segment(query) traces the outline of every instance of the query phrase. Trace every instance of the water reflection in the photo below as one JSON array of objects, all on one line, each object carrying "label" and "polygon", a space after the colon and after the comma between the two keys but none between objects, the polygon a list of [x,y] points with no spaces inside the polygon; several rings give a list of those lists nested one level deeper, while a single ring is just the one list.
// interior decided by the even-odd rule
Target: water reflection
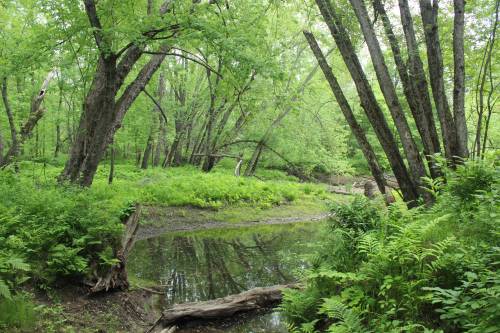
[{"label": "water reflection", "polygon": [[[163,308],[172,304],[218,298],[233,294],[256,287],[274,285],[295,281],[294,272],[305,265],[304,255],[310,253],[320,233],[320,227],[316,222],[290,225],[272,226],[249,230],[233,229],[176,234],[169,234],[137,242],[129,260],[129,274],[137,280],[139,284],[152,285],[160,285],[165,294],[161,299],[159,306]],[[276,314],[262,315],[248,322],[255,326],[252,330],[243,324],[242,331],[232,329],[231,332],[279,332],[285,332]],[[202,332],[211,332],[209,329]]]}]

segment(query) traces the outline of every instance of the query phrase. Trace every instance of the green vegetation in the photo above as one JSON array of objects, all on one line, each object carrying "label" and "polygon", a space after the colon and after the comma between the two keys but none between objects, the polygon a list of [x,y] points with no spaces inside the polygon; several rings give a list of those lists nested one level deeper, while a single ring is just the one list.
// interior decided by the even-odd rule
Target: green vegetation
[{"label": "green vegetation", "polygon": [[329,240],[324,243],[324,247],[312,260],[313,267],[305,273],[306,290],[301,291],[288,291],[285,295],[281,308],[294,332],[314,332],[324,330],[330,332],[497,332],[500,328],[500,310],[498,300],[500,296],[499,260],[500,256],[500,175],[498,165],[492,166],[485,163],[467,163],[453,172],[449,171],[447,184],[439,186],[434,193],[437,201],[432,208],[407,209],[404,205],[394,204],[389,209],[360,197],[347,205],[335,205],[332,210],[335,214],[328,226]]},{"label": "green vegetation", "polygon": [[310,198],[328,197],[323,185],[301,184],[287,180],[265,181],[233,177],[229,171],[219,170],[209,174],[202,173],[194,168],[174,168],[167,170],[154,169],[143,171],[124,165],[117,166],[118,181],[109,186],[104,172],[100,173],[92,188],[77,188],[70,186],[58,186],[55,179],[59,168],[37,164],[23,164],[20,174],[7,170],[0,173],[0,260],[0,288],[3,296],[9,296],[9,286],[7,281],[17,284],[24,282],[26,276],[30,276],[40,284],[50,284],[59,278],[77,278],[87,275],[89,262],[98,262],[104,266],[113,264],[113,247],[121,235],[123,218],[130,214],[130,208],[134,202],[157,207],[166,206],[175,206],[209,208],[222,219],[231,214],[235,223],[239,214],[249,214],[275,206],[298,204],[296,210],[309,207],[317,212],[321,210],[321,205]]},{"label": "green vegetation", "polygon": [[[136,238],[153,242],[160,232],[221,227],[234,228],[295,221],[328,214],[330,203],[335,216],[319,245],[323,247],[311,261],[312,268],[296,267],[308,288],[287,293],[282,307],[293,330],[306,332],[465,331],[496,331],[498,287],[499,238],[498,163],[500,156],[498,29],[500,18],[500,0],[411,1],[343,0],[0,0],[0,331],[59,331],[68,320],[60,297],[67,286],[72,304],[75,295],[99,292],[128,289],[126,262]],[[95,330],[132,330],[109,312],[81,314],[86,320],[95,314],[101,318]],[[233,246],[241,255],[249,249],[235,240]],[[351,196],[363,191],[370,200]],[[220,267],[219,255],[210,267]],[[241,291],[236,283],[226,290]],[[120,307],[122,298],[111,299]]]}]

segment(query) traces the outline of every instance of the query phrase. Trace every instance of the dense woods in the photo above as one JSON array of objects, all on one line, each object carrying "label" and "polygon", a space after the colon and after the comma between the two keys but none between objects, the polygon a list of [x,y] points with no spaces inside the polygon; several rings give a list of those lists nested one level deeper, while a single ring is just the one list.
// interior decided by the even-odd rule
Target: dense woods
[{"label": "dense woods", "polygon": [[[499,94],[498,27],[500,0],[397,0],[313,0],[307,1],[191,0],[0,0],[0,79],[2,100],[0,110],[0,308],[0,328],[15,331],[61,331],[75,323],[57,324],[57,308],[37,309],[40,292],[50,298],[64,286],[83,287],[88,294],[134,288],[127,274],[127,262],[137,238],[148,233],[158,234],[176,220],[166,213],[184,209],[180,217],[189,232],[210,222],[260,220],[272,222],[333,214],[321,227],[323,246],[300,268],[303,288],[285,291],[280,309],[289,332],[435,332],[495,332],[498,328],[498,236]],[[361,186],[369,200],[358,196]]]}]

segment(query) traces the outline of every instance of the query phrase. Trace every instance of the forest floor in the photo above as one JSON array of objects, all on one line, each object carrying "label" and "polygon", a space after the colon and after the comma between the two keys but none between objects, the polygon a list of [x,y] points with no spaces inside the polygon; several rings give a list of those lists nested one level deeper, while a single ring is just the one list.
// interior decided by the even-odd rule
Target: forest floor
[{"label": "forest floor", "polygon": [[[147,288],[136,286],[132,283],[130,290],[99,294],[90,296],[85,288],[77,288],[70,284],[52,289],[49,293],[35,293],[35,302],[43,307],[40,331],[50,332],[145,332],[159,317],[161,313],[154,305],[162,295],[158,295]],[[303,199],[269,208],[237,206],[218,209],[205,209],[194,207],[177,207],[145,206],[137,239],[142,239],[154,237],[167,233],[222,228],[245,228],[263,225],[283,224],[301,222],[316,222],[326,219],[329,215],[328,200]],[[340,201],[349,200],[349,196],[332,194],[331,198]]]}]

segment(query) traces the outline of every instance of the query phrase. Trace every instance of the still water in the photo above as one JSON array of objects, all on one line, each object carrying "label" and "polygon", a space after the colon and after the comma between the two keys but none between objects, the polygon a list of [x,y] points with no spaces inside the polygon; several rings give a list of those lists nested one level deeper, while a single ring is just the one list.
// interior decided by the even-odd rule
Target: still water
[{"label": "still water", "polygon": [[[314,222],[258,227],[247,229],[228,229],[182,233],[170,233],[137,242],[128,262],[128,269],[130,276],[146,285],[160,285],[166,294],[160,297],[156,305],[161,308],[165,308],[172,304],[213,299],[237,293],[256,287],[268,286],[296,281],[302,271],[306,266],[308,255],[312,254],[318,245],[322,229],[322,223]],[[253,317],[228,327],[203,327],[188,332],[224,332],[228,333],[287,332],[278,312]]]}]

